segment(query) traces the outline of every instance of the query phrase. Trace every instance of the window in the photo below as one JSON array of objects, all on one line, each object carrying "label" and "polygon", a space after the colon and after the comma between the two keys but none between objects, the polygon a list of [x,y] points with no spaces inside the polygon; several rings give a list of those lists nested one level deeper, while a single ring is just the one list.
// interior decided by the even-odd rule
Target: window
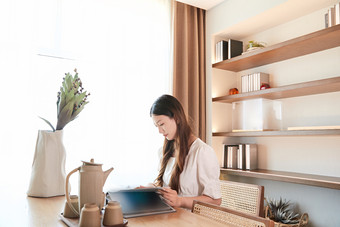
[{"label": "window", "polygon": [[[64,143],[67,155],[66,166],[67,173],[81,164],[81,160],[89,160],[93,157],[96,162],[103,163],[103,169],[114,168],[106,183],[106,187],[132,187],[155,180],[158,164],[158,151],[164,140],[155,128],[149,115],[149,110],[153,102],[158,96],[169,92],[171,52],[170,47],[170,23],[171,19],[170,0],[135,0],[129,1],[101,0],[5,0],[0,8],[1,26],[4,30],[0,39],[1,91],[3,110],[0,114],[2,128],[1,151],[10,167],[14,162],[26,169],[25,173],[13,173],[28,181],[24,185],[28,184],[38,129],[50,129],[38,116],[43,117],[56,124],[56,105],[57,95],[64,73],[71,72],[76,68],[83,83],[83,87],[90,92],[89,103],[77,119],[67,125],[64,130]],[[77,184],[77,179],[71,179],[72,192],[76,192],[73,186]]]}]

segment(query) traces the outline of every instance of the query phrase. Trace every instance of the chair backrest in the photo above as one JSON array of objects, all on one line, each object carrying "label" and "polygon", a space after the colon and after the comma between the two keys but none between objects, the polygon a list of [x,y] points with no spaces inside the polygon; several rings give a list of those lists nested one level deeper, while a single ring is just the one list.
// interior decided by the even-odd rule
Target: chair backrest
[{"label": "chair backrest", "polygon": [[262,217],[264,217],[264,206],[263,208],[264,200],[264,187],[259,185],[249,184],[223,180],[220,180],[222,199],[221,206],[234,210]]},{"label": "chair backrest", "polygon": [[262,217],[256,216],[242,212],[237,211],[223,207],[199,201],[194,200],[192,209],[192,213],[198,214],[229,226],[248,227],[274,227],[274,221]]}]

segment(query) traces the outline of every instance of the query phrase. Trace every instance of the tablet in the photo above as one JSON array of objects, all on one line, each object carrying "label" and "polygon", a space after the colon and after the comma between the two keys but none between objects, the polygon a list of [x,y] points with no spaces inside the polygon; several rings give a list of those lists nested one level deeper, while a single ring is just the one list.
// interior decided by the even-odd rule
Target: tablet
[{"label": "tablet", "polygon": [[142,188],[140,189],[136,189],[124,190],[109,192],[108,191],[106,195],[107,201],[118,201],[121,205],[124,218],[128,218],[135,217],[150,215],[166,213],[175,212],[176,210],[165,202],[162,198],[158,192],[161,188]]}]

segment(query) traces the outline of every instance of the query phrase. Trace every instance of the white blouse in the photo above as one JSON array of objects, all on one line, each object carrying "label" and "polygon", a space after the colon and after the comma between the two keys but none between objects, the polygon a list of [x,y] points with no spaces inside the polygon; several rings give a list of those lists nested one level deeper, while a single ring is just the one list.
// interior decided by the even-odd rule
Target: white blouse
[{"label": "white blouse", "polygon": [[[191,146],[188,154],[185,161],[184,168],[180,176],[180,185],[179,196],[188,197],[192,197],[196,196],[205,195],[215,199],[221,198],[220,184],[219,180],[220,172],[219,164],[215,153],[213,149],[208,145],[198,138],[193,142]],[[171,175],[175,162],[175,157],[173,157],[168,161],[163,178],[164,183],[162,187],[168,187],[170,181]]]}]

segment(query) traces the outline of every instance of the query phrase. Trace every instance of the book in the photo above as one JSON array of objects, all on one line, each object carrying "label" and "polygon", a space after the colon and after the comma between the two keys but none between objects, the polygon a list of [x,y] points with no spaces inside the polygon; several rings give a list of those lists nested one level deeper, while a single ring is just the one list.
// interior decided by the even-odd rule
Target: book
[{"label": "book", "polygon": [[258,86],[258,83],[259,73],[253,73],[252,76],[253,77],[252,84],[252,91],[254,91],[259,90],[257,86]]},{"label": "book", "polygon": [[243,42],[241,41],[230,39],[228,41],[228,59],[241,55],[243,51]]},{"label": "book", "polygon": [[216,45],[216,62],[218,62],[228,59],[228,42],[224,40],[219,41]]},{"label": "book", "polygon": [[221,42],[221,46],[222,54],[221,52],[222,57],[222,61],[228,59],[228,42],[223,40]]},{"label": "book", "polygon": [[241,93],[249,92],[248,91],[248,86],[247,88],[248,80],[248,75],[243,75],[241,78]]},{"label": "book", "polygon": [[221,61],[220,52],[220,42],[216,43],[216,57],[215,61],[217,62]]},{"label": "book", "polygon": [[257,79],[257,83],[256,90],[260,90],[262,85],[267,84],[269,85],[269,74],[260,72],[261,73],[258,73]]},{"label": "book", "polygon": [[329,27],[334,26],[335,24],[335,7],[331,7],[328,11],[328,23]]},{"label": "book", "polygon": [[340,3],[338,3],[333,7],[335,8],[334,12],[335,10],[335,16],[334,14],[335,18],[335,25],[336,25],[340,24]]},{"label": "book", "polygon": [[254,77],[253,79],[254,75],[255,74],[252,74],[248,75],[249,80],[248,78],[248,81],[249,85],[248,83],[248,90],[249,92],[253,91],[253,87]]},{"label": "book", "polygon": [[237,169],[245,169],[245,145],[243,144],[239,144],[239,147],[237,153]]},{"label": "book", "polygon": [[328,20],[329,18],[328,11],[325,15],[325,28],[328,28],[329,27],[329,23]]},{"label": "book", "polygon": [[226,168],[236,168],[237,166],[237,152],[239,145],[228,145],[224,144],[223,162],[223,167]]},{"label": "book", "polygon": [[245,144],[245,169],[248,170],[253,170],[258,168],[257,151],[257,145],[255,144]]}]

